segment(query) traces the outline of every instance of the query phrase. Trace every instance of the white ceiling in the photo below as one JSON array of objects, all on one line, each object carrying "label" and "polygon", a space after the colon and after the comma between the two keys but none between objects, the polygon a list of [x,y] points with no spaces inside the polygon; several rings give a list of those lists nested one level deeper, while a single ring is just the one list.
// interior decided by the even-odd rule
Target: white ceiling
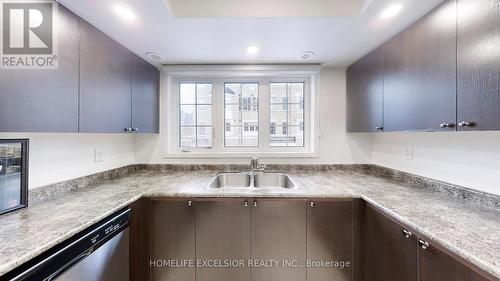
[{"label": "white ceiling", "polygon": [[[143,58],[148,51],[157,52],[163,56],[165,64],[224,64],[247,63],[301,63],[298,56],[305,51],[312,51],[316,54],[313,59],[306,62],[342,66],[347,66],[402,30],[407,26],[439,4],[443,0],[371,0],[356,17],[260,18],[175,18],[171,13],[165,0],[57,0],[62,4]],[[403,4],[402,12],[392,19],[382,19],[380,15],[384,9],[395,3]],[[135,20],[127,21],[117,15],[113,9],[116,4],[131,8],[136,16]],[[247,54],[246,48],[251,45],[259,46],[259,52],[254,55]]]},{"label": "white ceiling", "polygon": [[359,14],[367,0],[281,0],[203,0],[166,0],[169,8],[173,15],[178,18],[186,17],[189,18],[201,18],[220,17],[224,18],[247,17],[335,17],[355,16]]}]

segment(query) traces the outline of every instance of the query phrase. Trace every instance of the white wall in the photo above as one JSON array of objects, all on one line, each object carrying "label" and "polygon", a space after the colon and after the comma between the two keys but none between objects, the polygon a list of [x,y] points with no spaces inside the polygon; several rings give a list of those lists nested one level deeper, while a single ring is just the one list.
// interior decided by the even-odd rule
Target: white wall
[{"label": "white wall", "polygon": [[[48,133],[31,133],[27,134],[19,133],[0,133],[0,139],[17,138],[30,138],[29,177],[29,188],[37,187],[103,171],[131,164],[135,162],[134,145],[134,137],[131,135],[109,134],[76,134]],[[95,163],[95,150],[96,148],[103,152],[103,162]]]},{"label": "white wall", "polygon": [[[333,68],[322,68],[320,78],[320,93],[319,97],[320,113],[319,121],[321,134],[319,146],[319,157],[311,158],[263,158],[264,163],[312,163],[316,164],[325,163],[368,163],[370,160],[370,147],[369,138],[365,135],[347,135],[345,127],[346,109],[346,82],[345,69]],[[168,159],[162,157],[162,136],[160,132],[160,135],[140,135],[136,137],[136,160],[141,163],[248,163],[248,158],[188,159]],[[165,90],[162,94],[162,99],[166,95]]]},{"label": "white wall", "polygon": [[[372,163],[408,172],[483,191],[500,195],[500,132],[449,132],[445,133],[385,133],[372,135]],[[405,149],[413,147],[413,160],[407,160],[405,156]]]}]

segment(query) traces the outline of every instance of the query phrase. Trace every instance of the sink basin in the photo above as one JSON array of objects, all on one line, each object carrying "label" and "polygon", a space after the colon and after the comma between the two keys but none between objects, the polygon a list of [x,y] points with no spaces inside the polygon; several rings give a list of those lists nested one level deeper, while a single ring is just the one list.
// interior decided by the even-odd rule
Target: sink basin
[{"label": "sink basin", "polygon": [[244,173],[222,173],[217,175],[210,183],[210,188],[233,189],[241,189],[264,190],[295,189],[298,187],[291,179],[288,175],[281,173],[259,173],[253,174],[242,172]]},{"label": "sink basin", "polygon": [[210,186],[212,188],[249,188],[251,185],[252,176],[248,173],[220,173],[211,181]]},{"label": "sink basin", "polygon": [[254,179],[254,187],[261,189],[290,189],[298,187],[290,178],[288,175],[280,173],[261,173],[259,174],[255,174]]}]

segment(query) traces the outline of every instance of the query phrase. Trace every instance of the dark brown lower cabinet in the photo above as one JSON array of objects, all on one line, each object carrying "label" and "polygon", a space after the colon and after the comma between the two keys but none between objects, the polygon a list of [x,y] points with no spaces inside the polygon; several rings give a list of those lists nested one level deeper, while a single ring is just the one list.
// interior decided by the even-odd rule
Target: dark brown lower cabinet
[{"label": "dark brown lower cabinet", "polygon": [[307,270],[307,280],[322,281],[345,281],[352,280],[353,268],[353,200],[319,201],[315,201],[309,201],[307,211],[307,259],[309,263]]},{"label": "dark brown lower cabinet", "polygon": [[432,245],[426,249],[419,248],[418,254],[419,266],[419,281],[486,281],[490,280],[470,268],[437,247]]},{"label": "dark brown lower cabinet", "polygon": [[422,247],[423,238],[373,206],[356,199],[307,200],[303,199],[204,199],[193,201],[184,200],[162,201],[142,199],[132,205],[131,242],[131,280],[188,281],[394,281],[499,281],[470,264],[444,250],[441,246],[431,244],[427,247]]},{"label": "dark brown lower cabinet", "polygon": [[364,252],[364,281],[409,281],[413,280],[424,281],[489,281],[499,280],[482,273],[466,262],[444,250],[438,245],[434,245],[414,233],[409,232],[406,228],[379,211],[374,206],[366,205],[364,209],[364,238],[363,242]]},{"label": "dark brown lower cabinet", "polygon": [[185,201],[151,201],[151,240],[150,244],[151,250],[151,261],[155,264],[151,267],[151,280],[158,281],[195,281],[195,266],[190,265],[189,261],[195,261],[195,214],[195,207]]},{"label": "dark brown lower cabinet", "polygon": [[413,235],[407,238],[403,235],[404,228],[378,211],[374,207],[367,205],[364,211],[364,239],[363,243],[364,263],[364,281],[417,281],[417,242]]},{"label": "dark brown lower cabinet", "polygon": [[196,280],[209,281],[250,281],[250,268],[245,264],[250,258],[250,213],[251,209],[248,203],[246,205],[244,200],[236,200],[200,201],[195,202],[196,214],[196,257],[198,264],[196,268]]},{"label": "dark brown lower cabinet", "polygon": [[137,280],[150,280],[150,269],[149,265],[150,255],[150,240],[151,218],[150,209],[151,203],[150,199],[143,198],[135,202],[130,205],[131,211],[131,222],[129,228],[129,258],[130,280],[134,281]]},{"label": "dark brown lower cabinet", "polygon": [[251,259],[257,261],[277,261],[277,264],[262,264],[254,265],[251,269],[252,281],[306,281],[306,269],[305,265],[306,259],[306,200],[259,200],[252,203],[251,222],[251,238],[252,248]]}]

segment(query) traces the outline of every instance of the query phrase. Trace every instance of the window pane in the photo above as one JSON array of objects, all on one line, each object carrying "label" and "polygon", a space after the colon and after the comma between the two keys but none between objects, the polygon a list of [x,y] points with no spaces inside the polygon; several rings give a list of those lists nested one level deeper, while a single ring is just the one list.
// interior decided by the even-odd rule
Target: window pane
[{"label": "window pane", "polygon": [[180,103],[183,104],[195,104],[196,86],[196,84],[192,83],[181,83],[180,86]]},{"label": "window pane", "polygon": [[273,103],[282,103],[283,99],[287,97],[287,92],[286,83],[271,83],[270,86],[270,102]]},{"label": "window pane", "polygon": [[[259,117],[258,104],[259,100],[258,83],[226,83],[225,86],[225,139],[225,146],[258,146],[259,129],[258,127]],[[240,127],[232,127],[234,126],[242,126]]]},{"label": "window pane", "polygon": [[195,126],[196,124],[195,120],[196,120],[195,116],[195,112],[196,106],[194,105],[181,105],[180,110],[180,115],[181,126]]},{"label": "window pane", "polygon": [[258,111],[243,111],[242,114],[242,122],[245,122],[258,123],[258,119],[259,115],[258,116]]},{"label": "window pane", "polygon": [[303,134],[304,130],[304,83],[272,83],[270,87],[271,103],[270,119],[271,125],[276,127],[271,127],[274,134],[271,135],[271,146],[304,146],[304,140]]},{"label": "window pane", "polygon": [[302,83],[289,83],[288,86],[288,97],[289,103],[301,103],[303,102],[304,92],[304,84]]},{"label": "window pane", "polygon": [[247,98],[258,97],[258,84],[252,83],[244,83],[246,84],[242,84],[242,98]]},{"label": "window pane", "polygon": [[288,146],[303,146],[304,144],[304,139],[303,132],[300,127],[301,126],[289,126],[288,129]]},{"label": "window pane", "polygon": [[197,108],[197,125],[212,125],[212,106],[210,105],[198,105]]},{"label": "window pane", "polygon": [[242,127],[238,126],[231,126],[229,129],[231,130],[226,130],[225,135],[225,146],[241,146],[241,135]]},{"label": "window pane", "polygon": [[251,124],[248,124],[247,128],[243,130],[242,135],[242,146],[258,146],[258,126],[259,125],[250,123]]},{"label": "window pane", "polygon": [[241,89],[241,84],[225,84],[225,103],[228,104],[238,104],[240,103]]},{"label": "window pane", "polygon": [[241,125],[241,115],[240,106],[238,105],[226,105],[225,108],[225,122],[228,123],[229,123],[233,126],[237,125]]},{"label": "window pane", "polygon": [[197,84],[197,93],[196,91],[197,97],[197,103],[200,104],[212,104],[212,85],[210,84]]},{"label": "window pane", "polygon": [[212,84],[208,83],[180,83],[179,126],[180,128],[179,147],[212,147]]},{"label": "window pane", "polygon": [[212,127],[197,127],[197,147],[211,147],[212,145]]},{"label": "window pane", "polygon": [[181,133],[180,146],[183,147],[196,147],[196,138],[195,134],[196,128],[194,127],[181,127]]},{"label": "window pane", "polygon": [[304,116],[304,112],[300,105],[301,104],[291,104],[287,107],[289,108],[288,117],[288,123],[291,125],[300,125],[302,122],[303,124]]},{"label": "window pane", "polygon": [[271,112],[270,113],[270,121],[275,123],[280,124],[284,122],[287,122],[287,112],[282,110],[282,105],[280,104],[272,105],[271,103],[270,108]]}]

